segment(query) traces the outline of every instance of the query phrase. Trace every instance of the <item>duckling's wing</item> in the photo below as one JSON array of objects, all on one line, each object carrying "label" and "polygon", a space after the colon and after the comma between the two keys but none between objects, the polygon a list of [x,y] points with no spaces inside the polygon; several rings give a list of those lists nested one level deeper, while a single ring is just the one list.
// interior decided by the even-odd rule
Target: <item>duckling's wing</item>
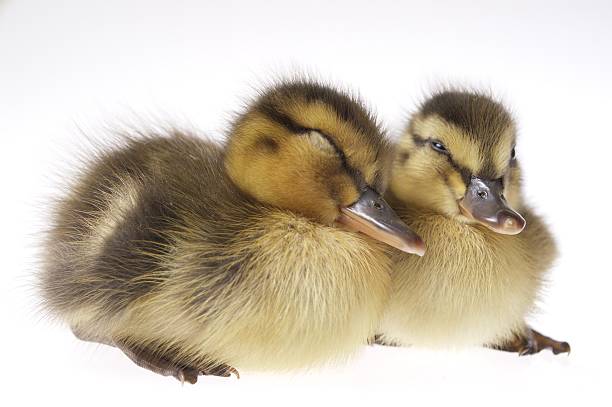
[{"label": "duckling's wing", "polygon": [[60,203],[54,215],[54,223],[45,243],[45,266],[41,276],[43,296],[46,304],[59,315],[74,314],[77,320],[102,312],[107,315],[119,312],[132,302],[155,289],[163,280],[167,272],[163,260],[173,248],[170,231],[187,228],[184,208],[218,208],[218,213],[200,214],[200,219],[220,217],[237,203],[236,193],[223,172],[221,148],[217,144],[176,132],[170,137],[150,137],[138,140],[130,138],[122,149],[103,154],[93,163]]}]

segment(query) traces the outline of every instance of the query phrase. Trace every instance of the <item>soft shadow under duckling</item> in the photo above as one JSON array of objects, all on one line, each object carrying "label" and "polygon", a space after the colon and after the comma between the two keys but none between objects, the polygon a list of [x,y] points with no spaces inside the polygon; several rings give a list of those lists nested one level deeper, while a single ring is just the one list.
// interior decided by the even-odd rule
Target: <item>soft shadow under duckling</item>
[{"label": "soft shadow under duckling", "polygon": [[265,92],[237,119],[224,146],[181,132],[126,140],[123,147],[104,153],[89,164],[58,207],[46,243],[45,267],[41,274],[42,295],[49,312],[68,323],[78,338],[117,346],[139,366],[195,384],[199,374],[225,376],[238,373],[235,367],[260,370],[281,370],[305,367],[349,356],[366,343],[382,313],[388,292],[390,261],[380,240],[403,250],[423,253],[423,242],[403,224],[380,196],[386,186],[392,149],[374,118],[357,100],[328,87],[304,81],[283,83]]},{"label": "soft shadow under duckling", "polygon": [[532,311],[545,274],[556,256],[556,248],[551,234],[540,218],[524,203],[520,186],[520,170],[515,150],[516,132],[514,120],[503,105],[483,94],[459,90],[447,90],[435,94],[425,102],[411,120],[399,143],[387,198],[403,220],[427,242],[428,253],[422,259],[397,253],[392,273],[392,293],[377,339],[379,343],[431,346],[446,346],[483,345],[524,354],[535,353],[550,347],[555,354],[570,351],[569,345],[544,336],[527,326],[524,319]]}]

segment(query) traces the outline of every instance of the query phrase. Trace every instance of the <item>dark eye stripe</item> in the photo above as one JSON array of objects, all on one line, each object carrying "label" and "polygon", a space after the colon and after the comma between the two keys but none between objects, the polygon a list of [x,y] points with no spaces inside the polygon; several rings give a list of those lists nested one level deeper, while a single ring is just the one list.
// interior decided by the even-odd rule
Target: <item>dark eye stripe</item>
[{"label": "dark eye stripe", "polygon": [[445,154],[450,154],[450,153],[446,147],[443,144],[436,140],[430,140],[430,144],[434,150],[440,153]]},{"label": "dark eye stripe", "polygon": [[[275,108],[272,106],[264,105],[259,108],[265,115],[272,120],[282,125],[290,131],[298,135],[301,134],[305,134],[311,131],[316,131],[329,142],[334,149],[343,167],[355,181],[359,189],[362,190],[369,186],[360,171],[349,164],[345,153],[329,135],[319,129],[305,127],[294,121],[291,117]],[[371,188],[377,190],[376,186]]]},{"label": "dark eye stripe", "polygon": [[344,152],[329,135],[322,131],[318,129],[307,129],[310,131],[316,131],[330,143],[333,147],[336,153],[336,155],[340,158],[342,165],[355,181],[357,185],[360,190],[364,190],[368,185],[362,173],[356,168],[350,165],[348,161]]},{"label": "dark eye stripe", "polygon": [[[466,186],[469,185],[472,172],[466,168],[454,161],[450,153],[447,149],[444,153],[444,155],[447,159],[453,168],[458,172],[459,172]],[[426,139],[417,134],[413,133],[412,135],[415,143],[418,147],[423,147],[427,144],[431,144],[430,143],[437,140],[430,139]]]},{"label": "dark eye stripe", "polygon": [[296,122],[288,115],[280,111],[272,105],[264,104],[259,108],[269,119],[284,126],[289,131],[296,134],[305,134],[311,131],[315,131],[325,138],[333,148],[344,166],[348,168],[349,167],[344,153],[331,137],[320,130],[306,127]]}]

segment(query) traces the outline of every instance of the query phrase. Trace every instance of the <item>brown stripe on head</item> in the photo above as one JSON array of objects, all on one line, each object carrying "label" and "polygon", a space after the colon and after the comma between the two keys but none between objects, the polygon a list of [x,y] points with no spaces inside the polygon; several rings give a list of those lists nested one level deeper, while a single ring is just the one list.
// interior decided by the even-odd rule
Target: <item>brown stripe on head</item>
[{"label": "brown stripe on head", "polygon": [[325,223],[331,223],[338,215],[338,208],[347,206],[355,202],[368,187],[382,193],[386,187],[391,163],[391,145],[373,116],[360,101],[348,94],[317,83],[299,80],[280,84],[267,90],[248,107],[246,111],[235,123],[228,141],[225,156],[225,166],[231,179],[243,192],[261,202],[295,211]]},{"label": "brown stripe on head", "polygon": [[379,190],[385,190],[390,169],[388,164],[391,160],[392,148],[383,130],[372,113],[368,110],[360,100],[349,94],[315,82],[296,81],[280,85],[262,98],[255,108],[268,115],[274,120],[283,123],[294,133],[304,133],[310,130],[316,130],[327,136],[334,145],[338,146],[348,165],[358,169],[365,183]]}]

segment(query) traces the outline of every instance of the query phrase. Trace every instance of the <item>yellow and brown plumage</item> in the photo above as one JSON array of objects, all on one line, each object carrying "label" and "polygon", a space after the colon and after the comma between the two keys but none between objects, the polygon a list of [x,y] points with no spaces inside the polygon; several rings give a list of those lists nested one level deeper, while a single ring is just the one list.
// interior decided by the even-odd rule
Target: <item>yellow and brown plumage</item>
[{"label": "yellow and brown plumage", "polygon": [[[334,89],[307,81],[293,81],[268,89],[237,119],[224,146],[181,132],[126,139],[122,147],[101,154],[84,172],[58,206],[46,244],[45,266],[40,278],[44,303],[55,316],[68,323],[79,338],[117,346],[138,364],[159,373],[195,383],[199,374],[230,375],[235,367],[262,370],[299,368],[349,356],[372,334],[387,297],[389,259],[378,241],[339,226],[346,224],[406,250],[412,245],[417,252],[420,242],[395,217],[375,191],[382,192],[387,181],[390,146],[372,116],[358,101]],[[364,224],[354,222],[369,209],[381,213]]]},{"label": "yellow and brown plumage", "polygon": [[448,346],[483,345],[525,353],[533,353],[550,346],[555,353],[569,351],[569,345],[551,340],[527,327],[525,319],[532,311],[545,274],[557,255],[554,240],[545,224],[525,203],[521,193],[520,170],[515,152],[516,130],[514,120],[502,104],[482,93],[452,89],[438,92],[425,101],[411,120],[398,145],[387,199],[403,220],[427,242],[427,254],[421,258],[411,257],[396,253],[392,276],[392,294],[380,327],[379,342],[427,346]]}]

